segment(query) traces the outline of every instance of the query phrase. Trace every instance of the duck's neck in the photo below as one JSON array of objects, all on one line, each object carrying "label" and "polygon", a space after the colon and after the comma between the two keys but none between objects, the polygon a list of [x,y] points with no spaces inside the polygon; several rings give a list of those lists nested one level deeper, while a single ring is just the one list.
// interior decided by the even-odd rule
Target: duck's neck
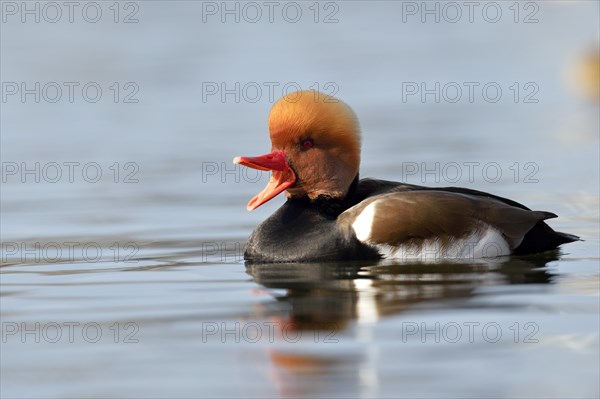
[{"label": "duck's neck", "polygon": [[320,195],[316,198],[312,200],[305,196],[301,198],[291,198],[288,200],[296,203],[303,203],[304,206],[315,208],[322,214],[329,218],[337,218],[338,215],[353,205],[352,203],[352,199],[357,189],[359,178],[358,173],[353,180],[344,197],[341,198],[324,195]]}]

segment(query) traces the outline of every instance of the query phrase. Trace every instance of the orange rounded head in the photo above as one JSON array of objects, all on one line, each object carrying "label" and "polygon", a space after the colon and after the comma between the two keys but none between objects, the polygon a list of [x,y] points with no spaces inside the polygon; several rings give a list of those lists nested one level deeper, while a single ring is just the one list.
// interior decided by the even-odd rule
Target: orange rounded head
[{"label": "orange rounded head", "polygon": [[259,170],[272,170],[272,176],[266,188],[248,203],[247,209],[251,211],[284,191],[288,197],[306,197],[314,199],[321,195],[333,198],[344,198],[359,169],[360,161],[360,129],[356,115],[349,106],[334,97],[315,91],[298,91],[284,96],[273,105],[269,117],[269,132],[272,144],[271,153],[256,157],[236,157],[233,162]]}]

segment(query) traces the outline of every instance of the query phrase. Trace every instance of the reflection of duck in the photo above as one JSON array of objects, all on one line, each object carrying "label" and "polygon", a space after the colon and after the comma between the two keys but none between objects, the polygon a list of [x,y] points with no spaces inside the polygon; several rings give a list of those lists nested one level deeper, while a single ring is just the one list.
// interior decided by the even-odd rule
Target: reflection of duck
[{"label": "reflection of duck", "polygon": [[[447,305],[449,299],[460,300],[477,296],[477,288],[483,285],[496,285],[534,283],[539,284],[549,283],[551,276],[544,264],[557,259],[556,251],[533,257],[514,257],[495,262],[477,263],[445,263],[380,264],[351,262],[325,263],[247,264],[246,269],[256,283],[270,289],[285,290],[285,294],[276,297],[288,314],[286,316],[278,306],[266,306],[253,317],[275,320],[278,327],[294,325],[309,342],[309,346],[281,340],[267,349],[271,364],[270,375],[278,388],[281,397],[326,397],[330,395],[349,396],[360,392],[366,397],[377,397],[378,378],[375,361],[378,352],[370,350],[371,335],[361,346],[356,344],[362,333],[346,342],[344,337],[352,334],[351,322],[366,323],[361,333],[370,331],[368,324],[382,317],[397,315],[418,306],[441,307]],[[322,339],[330,334],[338,340],[336,344],[327,346]],[[332,385],[323,383],[335,378],[337,392],[330,392]],[[314,342],[315,330],[321,339]]]},{"label": "reflection of duck", "polygon": [[234,162],[256,169],[272,171],[272,178],[266,188],[249,202],[248,209],[253,210],[284,191],[289,199],[279,210],[256,228],[247,243],[245,254],[247,260],[265,262],[372,260],[384,258],[465,258],[534,253],[556,248],[560,244],[575,241],[578,237],[553,231],[543,220],[557,216],[549,212],[533,211],[514,201],[478,191],[461,188],[430,188],[380,180],[358,179],[360,156],[360,135],[356,116],[345,103],[319,92],[303,91],[288,95],[274,104],[269,117],[269,128],[273,152],[259,157],[235,157]]},{"label": "reflection of duck", "polygon": [[386,315],[399,313],[415,305],[435,301],[438,307],[441,300],[464,298],[474,295],[474,290],[482,285],[543,283],[549,283],[551,276],[543,266],[558,258],[553,250],[541,256],[529,257],[515,257],[496,262],[476,263],[427,263],[377,264],[346,262],[330,263],[247,264],[247,271],[257,283],[272,289],[286,289],[286,295],[277,298],[289,304],[291,309],[287,318],[279,316],[282,323],[293,323],[299,330],[343,330],[351,320],[372,321]]}]

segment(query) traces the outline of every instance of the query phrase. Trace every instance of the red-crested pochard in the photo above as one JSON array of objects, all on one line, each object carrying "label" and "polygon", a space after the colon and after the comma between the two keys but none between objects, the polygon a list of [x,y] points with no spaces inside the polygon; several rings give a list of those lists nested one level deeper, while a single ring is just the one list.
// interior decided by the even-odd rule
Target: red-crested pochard
[{"label": "red-crested pochard", "polygon": [[555,231],[542,221],[558,216],[549,212],[531,210],[517,202],[480,191],[456,187],[433,188],[382,180],[359,179],[360,149],[360,131],[357,117],[349,106],[335,98],[316,91],[300,91],[281,98],[272,106],[268,123],[272,147],[270,154],[254,157],[236,157],[233,162],[255,169],[273,172],[266,188],[248,202],[247,209],[253,210],[284,191],[288,200],[271,216],[255,228],[246,245],[244,257],[251,262],[275,262],[365,260],[389,258],[418,259],[477,258],[535,253],[553,249],[561,244],[579,240],[576,236]]}]

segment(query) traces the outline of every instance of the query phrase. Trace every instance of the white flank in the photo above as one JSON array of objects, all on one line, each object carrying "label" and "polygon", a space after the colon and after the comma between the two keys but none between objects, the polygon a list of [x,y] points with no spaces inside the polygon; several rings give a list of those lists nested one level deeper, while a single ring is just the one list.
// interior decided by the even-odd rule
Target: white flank
[{"label": "white flank", "polygon": [[373,202],[366,206],[361,213],[360,213],[352,224],[352,227],[358,240],[362,242],[365,242],[369,240],[371,234],[373,221],[375,213],[375,202]]},{"label": "white flank", "polygon": [[395,247],[388,245],[374,245],[385,259],[416,260],[429,261],[447,259],[476,259],[487,258],[510,255],[510,248],[506,240],[498,230],[488,225],[485,225],[467,237],[451,241],[449,245],[443,246],[439,239],[435,239],[425,240],[422,245],[418,246],[414,245],[402,245]]}]

